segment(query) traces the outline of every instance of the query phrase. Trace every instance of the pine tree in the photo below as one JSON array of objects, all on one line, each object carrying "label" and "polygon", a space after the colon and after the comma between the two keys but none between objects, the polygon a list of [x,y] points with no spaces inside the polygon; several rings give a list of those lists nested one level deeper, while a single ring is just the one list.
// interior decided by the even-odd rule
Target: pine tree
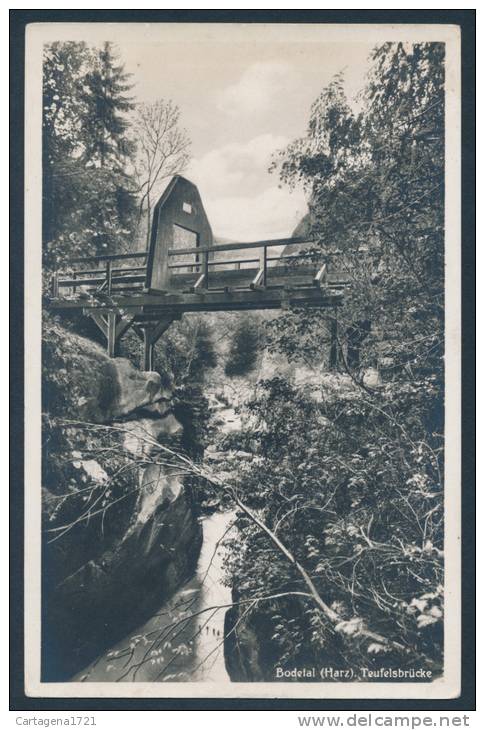
[{"label": "pine tree", "polygon": [[87,111],[83,127],[84,160],[86,167],[92,171],[92,179],[100,193],[92,204],[91,217],[91,226],[98,251],[114,252],[131,247],[135,208],[136,185],[127,173],[135,147],[128,134],[130,125],[129,112],[134,109],[133,100],[128,94],[132,86],[129,82],[129,76],[115,54],[111,43],[106,42],[101,49],[93,53],[92,68],[85,78],[84,88]]},{"label": "pine tree", "polygon": [[67,42],[49,44],[44,48],[43,89],[43,260],[45,269],[57,269],[65,260],[74,256],[123,251],[132,247],[132,232],[136,209],[136,182],[130,179],[128,164],[132,150],[128,137],[129,120],[127,113],[133,106],[127,94],[130,87],[122,65],[116,64],[110,44],[105,44],[102,50],[89,48],[86,44]]},{"label": "pine tree", "polygon": [[[43,229],[44,253],[47,254],[46,245],[62,233],[66,208],[71,214],[77,208],[79,181],[82,174],[82,165],[78,163],[79,154],[82,148],[80,144],[80,131],[87,108],[82,97],[83,78],[90,60],[90,55],[85,43],[68,42],[64,43],[56,42],[45,46],[43,58],[43,108],[42,131],[43,180],[42,188],[43,204]],[[48,255],[43,264],[49,264]]]},{"label": "pine tree", "polygon": [[214,368],[217,364],[217,354],[214,346],[212,328],[206,323],[202,321],[198,324],[195,341],[194,354],[191,364],[190,372],[191,376],[202,376],[207,368]]},{"label": "pine tree", "polygon": [[123,172],[130,157],[134,151],[133,143],[126,137],[129,126],[127,114],[134,109],[133,98],[127,95],[133,86],[128,81],[130,74],[125,72],[123,64],[118,63],[111,44],[107,41],[94,58],[94,68],[86,77],[86,93],[85,98],[88,109],[84,127],[84,145],[87,164],[97,167],[108,167],[119,172]]},{"label": "pine tree", "polygon": [[259,333],[257,328],[252,320],[245,317],[240,319],[235,330],[231,343],[227,361],[225,367],[225,373],[230,376],[237,375],[243,375],[251,371],[254,367],[256,363],[259,346]]}]

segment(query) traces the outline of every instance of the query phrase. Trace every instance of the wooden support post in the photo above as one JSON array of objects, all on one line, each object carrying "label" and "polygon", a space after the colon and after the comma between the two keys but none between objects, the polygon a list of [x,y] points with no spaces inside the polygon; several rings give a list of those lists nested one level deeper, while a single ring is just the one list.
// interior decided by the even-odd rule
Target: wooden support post
[{"label": "wooden support post", "polygon": [[118,315],[113,310],[108,313],[108,323],[107,321],[108,329],[107,335],[108,343],[108,356],[111,358],[115,357],[117,341],[116,336],[116,331],[117,319]]},{"label": "wooden support post", "polygon": [[143,331],[144,337],[144,345],[143,362],[142,366],[144,371],[153,371],[154,349],[154,345],[151,339],[151,328],[145,327]]},{"label": "wooden support post", "polygon": [[116,333],[115,335],[117,343],[125,333],[130,327],[133,323],[135,318],[132,316],[125,318],[120,318],[120,320],[116,326]]},{"label": "wooden support post", "polygon": [[113,261],[109,260],[106,263],[106,273],[107,291],[108,295],[111,295],[112,291],[112,262]]},{"label": "wooden support post", "polygon": [[82,311],[86,315],[91,317],[106,338],[107,342],[107,349],[109,357],[115,357],[118,343],[121,338],[134,322],[135,316],[129,316],[122,319],[116,311],[110,311],[106,312],[107,318],[102,315],[100,311],[85,309]]},{"label": "wooden support post", "polygon": [[267,248],[265,245],[260,253],[260,267],[263,272],[262,279],[261,283],[263,287],[266,287],[267,279]]},{"label": "wooden support post", "polygon": [[202,260],[203,264],[202,273],[204,275],[203,284],[204,288],[208,290],[209,284],[209,253],[205,251],[202,255]]},{"label": "wooden support post", "polygon": [[168,328],[175,319],[180,319],[180,315],[175,314],[166,317],[162,319],[154,325],[144,325],[143,329],[144,343],[144,347],[143,362],[142,366],[144,371],[149,371],[153,370],[154,362],[154,346],[162,335]]},{"label": "wooden support post", "polygon": [[263,286],[261,284],[263,277],[263,273],[262,269],[259,269],[256,275],[250,284],[250,289],[253,290],[259,289]]},{"label": "wooden support post", "polygon": [[206,276],[203,272],[198,278],[194,285],[190,288],[191,293],[200,292],[207,288],[206,285]]},{"label": "wooden support post", "polygon": [[336,311],[334,315],[330,321],[330,359],[329,366],[330,364],[330,369],[335,370],[338,368],[338,323],[337,314]]},{"label": "wooden support post", "polygon": [[137,324],[133,324],[133,330],[138,337],[141,341],[144,341],[144,332],[142,327],[141,327]]},{"label": "wooden support post", "polygon": [[180,319],[182,315],[172,315],[164,318],[157,323],[152,329],[152,336],[153,344],[156,344],[162,335],[168,328],[172,322],[176,319]]},{"label": "wooden support post", "polygon": [[88,309],[84,309],[83,313],[91,317],[101,331],[104,336],[108,339],[108,325],[106,320],[99,312],[95,311],[91,311]]},{"label": "wooden support post", "polygon": [[328,264],[324,263],[315,276],[313,282],[315,286],[320,287],[326,284],[327,280],[327,265]]},{"label": "wooden support post", "polygon": [[266,247],[263,247],[260,252],[259,261],[259,268],[257,273],[250,285],[251,290],[261,289],[266,287],[267,271],[267,262]]},{"label": "wooden support post", "polygon": [[51,289],[52,297],[54,298],[58,298],[59,293],[58,278],[58,273],[57,271],[52,275],[51,284]]}]

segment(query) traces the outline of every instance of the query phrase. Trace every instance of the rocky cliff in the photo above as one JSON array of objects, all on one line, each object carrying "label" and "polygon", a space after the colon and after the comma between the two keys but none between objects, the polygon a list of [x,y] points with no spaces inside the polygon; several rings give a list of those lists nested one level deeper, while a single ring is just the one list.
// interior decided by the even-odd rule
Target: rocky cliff
[{"label": "rocky cliff", "polygon": [[145,620],[193,574],[200,551],[202,536],[194,505],[189,491],[159,445],[177,446],[183,429],[171,411],[170,391],[162,389],[158,373],[142,373],[124,358],[109,359],[100,346],[63,328],[49,320],[44,328],[43,439],[43,500],[42,673],[44,681],[65,681],[93,660],[105,649]]}]

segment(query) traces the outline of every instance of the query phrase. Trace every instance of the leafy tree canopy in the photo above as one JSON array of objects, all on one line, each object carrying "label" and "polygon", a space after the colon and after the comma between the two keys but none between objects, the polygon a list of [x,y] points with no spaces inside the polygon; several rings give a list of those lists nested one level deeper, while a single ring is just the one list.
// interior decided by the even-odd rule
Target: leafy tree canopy
[{"label": "leafy tree canopy", "polygon": [[[341,272],[349,284],[338,312],[341,375],[324,378],[317,396],[278,377],[260,384],[259,394],[249,406],[256,424],[253,435],[258,459],[241,469],[238,489],[311,575],[342,621],[332,628],[313,607],[295,606],[295,598],[263,609],[274,629],[271,638],[262,637],[274,662],[290,667],[321,661],[326,652],[334,666],[363,667],[398,662],[440,670],[442,653],[443,593],[443,502],[444,206],[444,47],[440,44],[385,44],[375,49],[367,84],[355,105],[346,98],[342,74],[337,76],[313,103],[306,136],[290,144],[273,162],[284,184],[304,184],[309,196],[310,226],[316,253],[325,254],[330,267]],[[281,560],[264,534],[242,518],[232,557],[232,578],[241,597],[255,596],[262,581],[267,592],[300,588],[299,579],[287,561]],[[321,371],[330,323],[322,311],[290,311],[268,322],[268,340],[272,349]],[[378,367],[385,381],[370,384],[366,375],[370,366]],[[368,642],[363,627],[387,637],[389,642]],[[355,340],[361,344],[360,364],[355,356]]]},{"label": "leafy tree canopy", "polygon": [[101,49],[88,47],[85,43],[58,42],[45,46],[43,74],[43,230],[44,264],[47,269],[56,268],[69,257],[122,250],[131,242],[136,189],[129,176],[129,162],[134,150],[127,136],[128,114],[133,108],[132,100],[127,94],[131,87],[122,65],[117,62],[110,44],[105,44]]}]

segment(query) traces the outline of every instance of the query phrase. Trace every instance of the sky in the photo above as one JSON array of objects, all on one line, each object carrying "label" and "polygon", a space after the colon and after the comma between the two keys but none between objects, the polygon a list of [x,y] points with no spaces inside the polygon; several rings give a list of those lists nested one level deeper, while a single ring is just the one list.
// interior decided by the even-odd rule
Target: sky
[{"label": "sky", "polygon": [[113,39],[127,71],[132,74],[133,94],[137,100],[147,102],[162,98],[173,100],[181,109],[181,125],[186,128],[192,141],[192,158],[184,175],[197,184],[214,233],[221,237],[242,241],[289,236],[307,209],[303,191],[280,187],[277,175],[268,172],[272,154],[305,133],[312,102],[336,73],[344,69],[347,93],[352,97],[363,87],[371,47],[369,43],[306,39],[301,34],[283,33],[280,38],[274,27],[266,33],[264,27],[241,26],[236,34],[226,33],[226,26],[205,35],[199,27],[193,35],[188,27],[179,32],[165,33],[163,37]]}]

